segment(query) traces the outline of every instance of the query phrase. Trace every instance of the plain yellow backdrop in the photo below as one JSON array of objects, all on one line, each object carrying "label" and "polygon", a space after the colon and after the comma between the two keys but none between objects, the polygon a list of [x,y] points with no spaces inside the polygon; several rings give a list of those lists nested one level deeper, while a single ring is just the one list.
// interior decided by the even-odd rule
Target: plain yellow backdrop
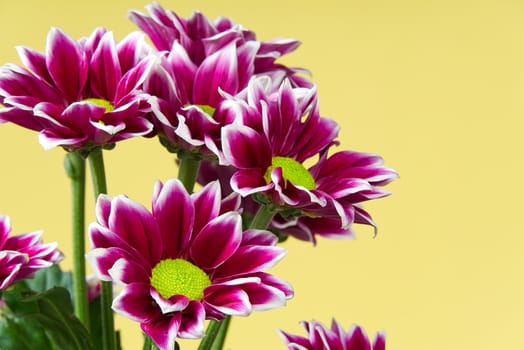
[{"label": "plain yellow backdrop", "polygon": [[[226,349],[285,349],[275,329],[301,333],[298,321],[316,319],[327,324],[334,316],[348,328],[353,322],[364,326],[370,335],[385,329],[388,349],[407,350],[474,349],[524,349],[524,273],[523,174],[524,80],[524,2],[515,0],[446,0],[300,1],[268,0],[255,2],[235,0],[162,1],[162,5],[186,17],[196,8],[212,18],[223,15],[257,32],[260,39],[291,37],[300,39],[304,44],[284,62],[311,70],[319,90],[321,115],[333,117],[342,125],[339,148],[380,153],[388,165],[399,171],[401,178],[388,187],[394,195],[366,205],[380,227],[375,240],[369,227],[358,227],[356,241],[319,241],[317,246],[292,240],[285,243],[289,255],[272,271],[294,284],[296,295],[285,308],[233,320]],[[12,216],[13,233],[43,229],[45,241],[58,241],[63,251],[70,257],[69,186],[62,167],[64,153],[60,148],[45,152],[38,143],[36,133],[8,124],[0,125],[0,212]],[[129,8],[142,10],[148,2],[115,0],[68,1],[2,0],[0,4],[0,63],[19,62],[14,46],[23,44],[43,51],[49,27],[58,26],[75,38],[88,35],[97,25],[111,28],[119,39],[136,28],[126,18]],[[139,139],[122,142],[106,158],[110,194],[125,194],[149,207],[154,180],[177,176],[174,159],[153,139]],[[135,323],[118,319],[125,350],[141,349],[141,336]],[[183,350],[196,349],[196,341],[181,341]],[[62,265],[70,269],[71,259],[66,257]],[[92,209],[88,209],[88,221],[94,220]]]}]

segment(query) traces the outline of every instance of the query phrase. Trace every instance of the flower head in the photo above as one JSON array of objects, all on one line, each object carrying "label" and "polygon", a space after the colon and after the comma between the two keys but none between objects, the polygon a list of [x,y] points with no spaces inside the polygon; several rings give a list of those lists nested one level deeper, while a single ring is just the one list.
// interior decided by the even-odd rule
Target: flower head
[{"label": "flower head", "polygon": [[4,215],[0,215],[0,291],[8,287],[18,280],[32,277],[37,270],[47,267],[59,262],[63,257],[62,253],[58,250],[56,243],[50,243],[44,244],[41,239],[42,231],[29,232],[9,237],[11,230],[10,218]]},{"label": "flower head", "polygon": [[303,70],[293,69],[274,63],[277,58],[295,49],[299,43],[295,40],[257,41],[254,33],[235,24],[229,19],[221,17],[212,22],[200,12],[195,12],[187,19],[181,18],[172,11],[163,9],[157,2],[147,6],[151,16],[135,11],[130,12],[130,17],[151,39],[154,45],[161,51],[161,55],[145,84],[145,90],[153,96],[152,102],[154,115],[153,119],[162,140],[167,142],[168,148],[183,149],[201,153],[206,156],[215,154],[220,143],[215,142],[220,136],[220,128],[231,121],[227,116],[214,112],[227,95],[235,95],[244,89],[253,76],[270,76],[275,91],[286,77],[296,86],[311,86],[311,83],[297,75]]},{"label": "flower head", "polygon": [[[268,94],[265,79],[259,78],[251,81],[247,89],[230,102],[230,107],[238,116],[237,121],[222,128],[222,152],[220,160],[223,165],[230,165],[237,169],[231,177],[231,186],[234,191],[246,196],[263,194],[270,201],[280,207],[280,216],[273,222],[281,231],[305,240],[315,241],[314,234],[335,238],[352,236],[351,224],[355,222],[374,225],[370,215],[359,206],[364,201],[385,196],[390,193],[379,189],[399,176],[394,170],[384,167],[382,159],[376,155],[351,151],[344,151],[328,156],[330,146],[337,144],[335,140],[339,129],[334,121],[319,115],[316,93],[315,89],[295,88],[285,82],[276,93]],[[318,161],[311,167],[306,169],[305,162],[316,157]]]},{"label": "flower head", "polygon": [[364,330],[358,326],[352,326],[347,333],[337,321],[333,318],[330,330],[319,322],[315,321],[308,322],[304,321],[300,323],[305,329],[307,333],[306,337],[299,336],[280,331],[283,340],[286,344],[289,350],[385,350],[385,334],[381,332],[376,335],[372,343],[370,341]]},{"label": "flower head", "polygon": [[226,315],[247,315],[254,310],[265,310],[283,305],[292,295],[291,287],[285,282],[263,271],[272,266],[284,256],[286,250],[276,246],[276,237],[268,231],[256,230],[242,230],[241,218],[237,210],[238,196],[221,199],[220,187],[217,182],[210,183],[199,192],[189,195],[178,180],[170,180],[164,184],[157,182],[153,195],[152,212],[124,196],[111,197],[100,196],[97,203],[97,223],[90,224],[89,233],[93,249],[87,257],[100,279],[120,284],[124,287],[113,303],[113,310],[141,323],[143,331],[150,336],[161,349],[173,349],[175,337],[194,338],[203,337],[205,319],[222,319]]},{"label": "flower head", "polygon": [[58,28],[52,28],[47,37],[46,53],[42,53],[26,47],[18,47],[18,53],[27,68],[12,64],[7,64],[0,68],[0,101],[6,108],[0,109],[0,121],[8,121],[39,132],[40,143],[46,149],[58,146],[73,150],[111,143],[135,136],[145,135],[151,131],[153,125],[143,116],[147,112],[146,95],[138,89],[148,69],[148,59],[145,59],[150,50],[145,44],[141,35],[136,33],[131,34],[117,44],[111,31],[101,28],[96,29],[90,37],[75,41]]}]

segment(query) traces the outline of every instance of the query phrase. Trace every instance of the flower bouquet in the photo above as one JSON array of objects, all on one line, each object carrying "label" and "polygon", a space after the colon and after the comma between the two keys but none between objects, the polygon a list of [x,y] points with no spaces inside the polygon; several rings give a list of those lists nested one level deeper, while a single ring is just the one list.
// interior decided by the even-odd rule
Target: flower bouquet
[{"label": "flower bouquet", "polygon": [[[277,59],[295,50],[300,42],[291,39],[257,40],[255,33],[222,16],[212,21],[198,11],[185,19],[155,2],[147,6],[148,14],[132,10],[128,16],[139,29],[118,42],[108,28],[96,28],[89,36],[76,40],[57,28],[50,29],[44,53],[23,46],[17,49],[23,65],[7,63],[0,68],[0,122],[9,122],[38,132],[38,140],[45,150],[61,146],[65,152],[65,170],[71,184],[73,271],[62,271],[57,265],[63,256],[55,243],[43,243],[41,231],[12,235],[9,216],[0,216],[0,349],[120,349],[119,332],[114,328],[113,312],[138,322],[144,334],[144,349],[178,349],[178,338],[200,339],[199,350],[222,350],[231,318],[284,306],[294,293],[292,285],[267,271],[286,256],[284,240],[296,239],[315,244],[318,237],[337,239],[354,237],[353,224],[376,225],[361,203],[390,194],[381,188],[399,176],[394,170],[384,166],[381,156],[349,150],[336,151],[339,126],[334,120],[320,115],[317,90],[307,70],[282,65]],[[121,141],[135,137],[158,138],[164,150],[176,156],[179,178],[154,183],[150,209],[122,194],[108,196],[103,155]],[[330,329],[318,321],[304,321],[305,337],[279,331],[287,349],[385,349],[385,335],[379,332],[372,340],[356,325],[347,331],[333,318]],[[96,198],[96,222],[85,225],[85,189],[87,164]],[[94,271],[94,276],[86,276],[86,260]],[[91,248],[85,251],[86,237]]]}]

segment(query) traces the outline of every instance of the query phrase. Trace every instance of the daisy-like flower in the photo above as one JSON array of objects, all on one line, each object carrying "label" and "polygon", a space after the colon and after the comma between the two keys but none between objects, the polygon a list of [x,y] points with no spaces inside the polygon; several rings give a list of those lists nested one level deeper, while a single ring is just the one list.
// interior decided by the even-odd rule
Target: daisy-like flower
[{"label": "daisy-like flower", "polygon": [[284,331],[280,331],[281,336],[289,350],[385,350],[385,334],[382,332],[377,333],[372,343],[363,329],[358,326],[352,326],[347,333],[340,324],[333,318],[331,328],[325,327],[322,323],[315,321],[308,322],[304,321],[300,323],[305,329],[307,333],[306,337],[296,335],[292,335]]},{"label": "daisy-like flower", "polygon": [[9,237],[11,230],[11,225],[10,218],[4,215],[0,215],[0,291],[8,287],[18,280],[32,277],[37,270],[48,267],[59,262],[63,258],[63,254],[57,249],[57,243],[50,243],[44,244],[41,239],[42,231],[29,232]]},{"label": "daisy-like flower", "polygon": [[152,203],[152,212],[124,196],[111,197],[103,196],[99,197],[96,210],[98,223],[90,224],[89,233],[93,249],[87,257],[100,279],[117,283],[123,286],[121,293],[113,301],[113,310],[140,323],[143,330],[162,349],[174,349],[175,337],[196,338],[204,336],[204,319],[222,319],[227,315],[248,315],[254,310],[264,310],[282,306],[293,293],[291,287],[285,282],[263,271],[272,266],[284,256],[286,250],[276,246],[276,237],[269,232],[260,230],[242,230],[241,216],[238,212],[238,195],[221,200],[220,186],[217,181],[210,183],[200,191],[189,195],[179,180],[170,180],[164,184],[158,182],[155,187]]},{"label": "daisy-like flower", "polygon": [[[339,129],[337,124],[331,119],[320,117],[315,89],[294,88],[285,81],[277,93],[267,94],[267,83],[264,79],[258,78],[251,81],[242,99],[231,101],[231,108],[239,117],[238,121],[222,128],[222,145],[221,164],[231,165],[238,170],[231,177],[231,188],[245,197],[254,194],[263,194],[273,203],[280,207],[284,222],[278,226],[298,238],[314,242],[315,233],[333,238],[348,237],[352,236],[351,223],[356,222],[374,225],[369,214],[360,207],[360,202],[390,194],[378,188],[395,179],[398,175],[394,170],[384,167],[381,158],[375,155],[348,151],[338,152],[328,158],[328,148],[336,143],[335,139]],[[303,162],[315,156],[320,159],[308,170]]]},{"label": "daisy-like flower", "polygon": [[27,68],[13,64],[7,64],[0,68],[0,101],[5,107],[0,110],[0,121],[8,121],[29,129],[39,131],[39,141],[46,150],[59,145],[69,150],[73,150],[111,143],[124,139],[149,133],[153,126],[144,116],[148,109],[146,95],[138,89],[148,69],[149,60],[144,58],[150,51],[140,33],[132,33],[117,44],[111,31],[98,27],[90,37],[75,41],[58,28],[52,28],[47,37],[46,53],[42,53],[26,47],[18,47],[18,53]]},{"label": "daisy-like flower", "polygon": [[275,62],[278,58],[297,49],[300,43],[297,39],[277,39],[266,41],[258,41],[255,33],[235,23],[227,17],[219,17],[214,20],[209,19],[199,11],[194,11],[189,18],[182,18],[173,11],[164,9],[159,3],[154,2],[146,6],[150,16],[135,10],[130,12],[130,19],[149,36],[155,47],[160,51],[170,51],[176,41],[187,53],[188,57],[195,65],[200,66],[204,60],[229,44],[233,43],[239,48],[246,45],[256,47],[254,62],[253,73],[269,75],[277,85],[286,77],[290,78],[296,86],[311,86],[311,82],[294,73],[307,73],[304,69],[290,68]]},{"label": "daisy-like flower", "polygon": [[295,40],[278,40],[267,42],[257,41],[254,33],[245,29],[223,16],[212,22],[199,12],[194,12],[189,19],[180,18],[174,11],[164,10],[157,2],[148,6],[151,17],[136,11],[130,12],[130,17],[143,31],[147,33],[156,47],[163,53],[145,85],[145,90],[155,97],[153,101],[154,119],[162,141],[167,141],[167,146],[176,149],[180,148],[209,155],[216,152],[217,144],[215,140],[220,137],[220,127],[230,121],[226,116],[214,112],[224,98],[224,94],[234,95],[246,87],[251,77],[262,75],[271,77],[275,90],[286,76],[296,86],[311,86],[311,83],[298,75],[302,70],[288,68],[274,62],[278,57],[295,49],[299,43]]}]

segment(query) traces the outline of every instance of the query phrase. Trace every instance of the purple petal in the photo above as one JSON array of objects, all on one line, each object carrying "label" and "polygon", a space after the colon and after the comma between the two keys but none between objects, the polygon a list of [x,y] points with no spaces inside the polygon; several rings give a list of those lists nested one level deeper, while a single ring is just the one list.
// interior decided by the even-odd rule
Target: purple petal
[{"label": "purple petal", "polygon": [[54,103],[61,104],[63,103],[62,99],[59,95],[59,92],[48,83],[43,80],[38,78],[26,69],[12,64],[7,64],[0,68],[0,94],[5,97],[12,96],[29,96],[34,98],[39,101],[48,101]]},{"label": "purple petal", "polygon": [[95,248],[86,254],[86,259],[94,271],[95,275],[100,279],[104,281],[112,281],[109,271],[113,266],[119,259],[127,257],[125,253],[122,249],[118,248]]},{"label": "purple petal", "polygon": [[108,101],[113,101],[117,86],[122,76],[122,73],[116,47],[115,41],[112,32],[107,32],[102,37],[91,59],[90,66],[90,78],[91,88],[97,96]]},{"label": "purple petal", "polygon": [[242,125],[233,124],[222,127],[222,145],[224,156],[231,164],[240,169],[253,168],[267,169],[271,164],[271,148],[266,138],[251,128]]},{"label": "purple petal", "polygon": [[56,85],[63,93],[67,97],[69,102],[71,102],[79,99],[83,88],[87,78],[88,70],[87,60],[79,45],[62,31],[56,28],[52,28],[47,37],[46,57],[47,57],[46,63],[48,70]]},{"label": "purple petal", "polygon": [[179,180],[171,179],[164,184],[157,182],[155,186],[152,203],[152,211],[159,228],[161,237],[164,247],[164,254],[171,258],[178,257],[186,248],[191,239],[195,217],[195,210],[190,197],[183,185]]},{"label": "purple petal", "polygon": [[208,184],[201,190],[191,195],[195,210],[198,215],[196,216],[193,230],[196,232],[200,232],[203,227],[210,221],[219,215],[221,207],[221,194],[220,183],[217,181],[213,181]]},{"label": "purple petal", "polygon": [[243,232],[242,241],[241,246],[251,245],[270,246],[275,246],[278,242],[278,237],[272,233],[265,230],[249,229]]},{"label": "purple petal", "polygon": [[246,316],[251,313],[252,309],[247,293],[240,288],[232,286],[224,287],[218,288],[214,288],[210,293],[206,288],[204,298],[206,307],[212,307],[212,309],[227,315],[240,316]]},{"label": "purple petal", "polygon": [[179,88],[180,98],[184,101],[190,101],[195,77],[198,68],[191,60],[186,50],[178,42],[174,42],[167,58],[167,61]]},{"label": "purple petal", "polygon": [[111,205],[111,212],[109,218],[109,229],[116,233],[123,241],[128,243],[132,247],[133,247],[153,266],[158,262],[162,253],[162,246],[158,243],[160,240],[160,235],[157,224],[152,214],[146,208],[124,196],[120,195],[113,199]]},{"label": "purple petal", "polygon": [[190,301],[186,296],[182,295],[174,295],[170,298],[166,299],[159,294],[152,286],[150,289],[150,295],[159,307],[163,315],[167,314],[181,311],[185,309],[189,305]]},{"label": "purple petal", "polygon": [[33,72],[41,78],[48,83],[52,84],[53,82],[46,65],[46,58],[44,54],[27,47],[19,46],[16,49],[23,64],[29,68]]},{"label": "purple petal", "polygon": [[149,294],[149,284],[145,283],[133,283],[124,287],[117,297],[113,300],[112,307],[114,311],[134,321],[144,323],[150,322],[158,316],[159,310],[155,307]]},{"label": "purple petal", "polygon": [[147,34],[153,43],[156,48],[161,51],[168,51],[171,47],[173,41],[177,36],[177,32],[175,29],[164,26],[156,22],[151,18],[137,11],[130,11],[129,16],[130,20]]},{"label": "purple petal", "polygon": [[254,311],[263,311],[272,309],[280,307],[286,305],[286,297],[284,293],[277,288],[259,283],[250,283],[239,286],[248,294],[250,302],[252,306]]},{"label": "purple petal", "polygon": [[111,278],[113,282],[124,285],[141,282],[148,281],[150,278],[151,271],[145,268],[150,268],[142,265],[134,261],[123,258],[119,258],[108,271],[108,273]]},{"label": "purple petal", "polygon": [[245,169],[235,172],[231,178],[231,186],[234,191],[238,193],[243,197],[246,197],[254,193],[268,191],[273,188],[274,188],[275,184],[271,182],[272,183],[267,184],[264,179],[263,174],[260,169]]},{"label": "purple petal", "polygon": [[380,332],[378,333],[377,333],[373,342],[372,350],[385,350],[386,348],[385,332]]},{"label": "purple petal", "polygon": [[232,256],[220,266],[216,269],[214,276],[215,279],[225,278],[257,272],[272,267],[285,256],[286,251],[283,247],[263,246],[241,246],[238,249],[233,256]]},{"label": "purple petal", "polygon": [[236,48],[233,42],[230,45],[206,58],[199,67],[194,80],[193,94],[192,99],[195,104],[207,105],[216,107],[222,98],[219,93],[219,89],[232,94],[238,91],[239,86],[238,77],[238,66]]},{"label": "purple petal", "polygon": [[170,317],[160,317],[156,319],[151,322],[145,323],[141,323],[141,327],[144,332],[150,337],[161,350],[175,350],[175,343],[181,321],[181,313],[177,313]]},{"label": "purple petal", "polygon": [[183,311],[181,324],[179,330],[179,337],[184,338],[195,339],[203,337],[205,333],[204,324],[205,316],[206,316],[204,307],[200,302],[196,301],[191,301],[187,308]]},{"label": "purple petal", "polygon": [[368,337],[365,332],[361,327],[357,326],[353,326],[348,333],[345,338],[345,344],[348,349],[371,350],[371,345],[369,341]]},{"label": "purple petal", "polygon": [[110,213],[111,207],[111,199],[113,198],[105,194],[100,194],[98,198],[97,198],[95,210],[96,214],[96,218],[99,224],[106,227],[108,226],[108,221]]},{"label": "purple petal", "polygon": [[128,71],[136,65],[141,59],[145,57],[152,52],[151,48],[145,41],[145,37],[143,33],[137,32],[132,32],[117,44],[118,59],[120,64],[121,71],[124,73]]},{"label": "purple petal", "polygon": [[239,246],[241,240],[242,230],[242,221],[240,215],[235,212],[229,212],[211,220],[207,225],[203,227],[194,240],[191,247],[190,252],[192,258],[198,266],[204,269],[212,269],[217,267],[233,255]]},{"label": "purple petal", "polygon": [[3,249],[4,245],[8,238],[9,234],[11,231],[11,224],[10,217],[9,217],[5,215],[0,215],[0,249]]},{"label": "purple petal", "polygon": [[287,282],[273,275],[263,272],[258,273],[251,275],[258,278],[259,278],[261,282],[266,285],[276,288],[284,293],[286,299],[291,299],[294,295],[294,291],[292,286]]}]

